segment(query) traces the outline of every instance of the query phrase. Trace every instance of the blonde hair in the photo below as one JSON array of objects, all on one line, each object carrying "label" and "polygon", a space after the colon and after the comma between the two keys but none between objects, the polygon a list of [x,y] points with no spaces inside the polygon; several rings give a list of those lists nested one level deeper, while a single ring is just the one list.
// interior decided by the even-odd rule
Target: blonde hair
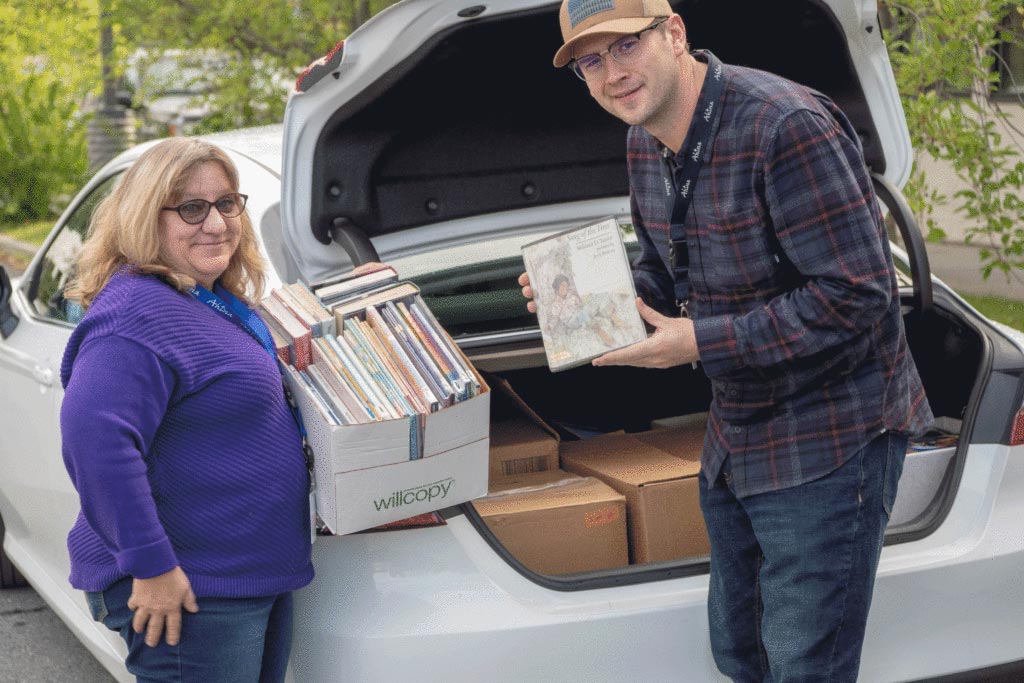
[{"label": "blonde hair", "polygon": [[[100,201],[93,213],[86,241],[76,263],[75,274],[65,289],[65,297],[78,299],[86,309],[118,270],[127,266],[138,272],[157,275],[183,292],[196,284],[194,279],[173,269],[160,258],[159,220],[161,208],[172,204],[181,197],[193,171],[202,163],[215,162],[222,166],[234,191],[239,191],[239,178],[237,168],[223,150],[213,144],[193,138],[176,137],[166,139],[144,152],[133,164],[111,193]],[[246,210],[239,217],[241,228],[239,244],[219,280],[228,291],[250,303],[263,297],[264,267],[251,221]]]}]

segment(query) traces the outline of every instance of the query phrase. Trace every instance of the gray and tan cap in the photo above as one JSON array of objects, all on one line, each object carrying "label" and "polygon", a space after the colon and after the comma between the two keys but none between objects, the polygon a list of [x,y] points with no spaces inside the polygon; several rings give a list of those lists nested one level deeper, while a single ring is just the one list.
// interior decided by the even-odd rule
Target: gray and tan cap
[{"label": "gray and tan cap", "polygon": [[625,35],[638,32],[648,26],[653,18],[670,16],[674,13],[667,0],[563,0],[559,15],[562,35],[564,43],[555,54],[553,62],[556,67],[564,67],[572,57],[572,47],[579,39],[596,34],[618,34]]}]

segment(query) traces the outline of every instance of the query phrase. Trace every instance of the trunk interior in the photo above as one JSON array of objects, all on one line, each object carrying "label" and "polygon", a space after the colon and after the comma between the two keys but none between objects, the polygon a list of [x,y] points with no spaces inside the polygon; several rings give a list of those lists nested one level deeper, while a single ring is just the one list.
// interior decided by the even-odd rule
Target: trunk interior
[{"label": "trunk interior", "polygon": [[[506,382],[522,402],[558,434],[562,469],[571,469],[564,455],[596,436],[618,431],[641,437],[666,424],[689,423],[678,437],[666,437],[658,445],[671,453],[674,447],[699,459],[699,445],[694,453],[693,425],[701,425],[710,403],[710,384],[701,370],[687,366],[666,370],[584,366],[553,374],[547,369],[539,339],[502,344],[499,337],[481,344],[480,317],[489,317],[486,328],[522,334],[522,301],[510,270],[503,278],[490,277],[475,284],[441,275],[419,281],[426,301],[457,340],[463,343],[470,358],[488,377],[491,386]],[[940,523],[959,479],[958,459],[964,456],[969,435],[962,431],[974,386],[983,380],[984,341],[979,331],[966,323],[951,300],[938,295],[934,308],[924,315],[910,308],[910,298],[905,298],[905,323],[909,342],[939,428],[909,449],[887,536],[888,543],[909,541],[927,535]],[[528,577],[564,591],[656,579],[681,573],[706,571],[707,551],[667,551],[647,560],[634,548],[632,499],[626,494],[626,514],[630,547],[629,562],[590,571],[562,571],[559,564],[537,560],[537,548],[524,545],[521,536],[537,537],[537,524],[546,524],[537,511],[529,506],[533,519],[514,518],[505,507],[493,514],[480,501],[462,508],[497,551]],[[557,477],[531,479],[529,474],[504,485],[492,483],[492,496],[501,501],[510,495],[528,496],[531,486],[546,491]],[[492,399],[492,447],[497,424],[519,409],[508,401]],[[554,546],[576,555],[586,552],[584,539],[578,548],[576,534],[560,532]],[[700,510],[692,501],[681,511],[667,509],[666,514],[681,514],[686,524],[699,522]],[[516,306],[502,307],[502,300],[516,301]],[[522,455],[528,457],[530,445],[524,444]],[[479,307],[486,308],[490,315],[481,316]],[[475,319],[471,325],[461,321],[468,317]]]}]

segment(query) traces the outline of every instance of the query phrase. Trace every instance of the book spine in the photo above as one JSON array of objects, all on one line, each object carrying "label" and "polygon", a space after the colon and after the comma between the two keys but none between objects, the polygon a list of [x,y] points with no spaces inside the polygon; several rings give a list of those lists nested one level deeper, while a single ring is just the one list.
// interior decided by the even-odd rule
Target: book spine
[{"label": "book spine", "polygon": [[398,415],[411,415],[416,413],[412,406],[406,401],[385,368],[370,340],[366,336],[359,320],[355,318],[348,318],[345,322],[345,333],[360,359],[378,385],[382,390],[385,397]]}]

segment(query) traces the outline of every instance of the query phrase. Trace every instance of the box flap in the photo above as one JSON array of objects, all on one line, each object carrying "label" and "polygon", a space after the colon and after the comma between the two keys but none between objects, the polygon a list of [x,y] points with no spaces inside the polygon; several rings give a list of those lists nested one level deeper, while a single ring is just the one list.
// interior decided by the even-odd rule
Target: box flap
[{"label": "box flap", "polygon": [[679,427],[667,428],[633,434],[634,438],[643,443],[665,452],[686,462],[694,475],[699,471],[706,430],[704,424]]},{"label": "box flap", "polygon": [[566,468],[577,471],[599,471],[604,474],[630,485],[639,487],[647,484],[695,476],[699,470],[699,464],[673,456],[656,446],[645,443],[632,434],[618,432],[584,440],[562,443],[561,456]]},{"label": "box flap", "polygon": [[513,404],[518,412],[524,414],[541,429],[545,431],[557,441],[560,441],[560,436],[557,431],[545,422],[515,391],[506,378],[495,376],[489,376],[488,381],[495,393],[495,398],[492,402],[492,414],[494,418],[492,422],[492,449],[495,445],[493,431],[496,423],[501,421],[504,417],[500,412],[497,396],[501,396],[502,400],[506,399]]},{"label": "box flap", "polygon": [[489,494],[486,498],[478,499],[474,504],[481,516],[488,517],[493,515],[586,505],[605,502],[609,503],[618,502],[625,503],[625,497],[602,482],[592,477],[582,477],[569,473],[558,471],[534,473],[525,476],[521,482],[527,485]]},{"label": "box flap", "polygon": [[489,492],[489,496],[517,489],[531,488],[550,485],[581,478],[577,475],[556,468],[544,471],[523,473],[506,477],[497,482],[493,482]]}]

